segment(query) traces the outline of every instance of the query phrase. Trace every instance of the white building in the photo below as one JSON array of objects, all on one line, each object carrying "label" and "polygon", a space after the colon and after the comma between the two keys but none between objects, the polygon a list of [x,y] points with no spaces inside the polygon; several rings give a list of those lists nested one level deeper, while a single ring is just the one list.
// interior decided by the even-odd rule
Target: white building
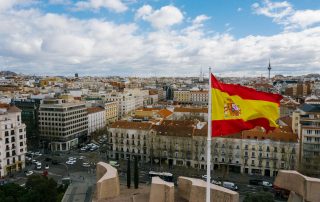
[{"label": "white building", "polygon": [[106,112],[104,108],[98,107],[89,107],[91,108],[87,108],[88,114],[88,133],[89,135],[93,132],[106,126]]},{"label": "white building", "polygon": [[21,123],[21,110],[14,106],[11,106],[7,104],[1,104],[0,107],[0,178],[16,171],[21,171],[25,166],[25,155],[27,151],[26,140],[26,128],[25,124]]},{"label": "white building", "polygon": [[136,105],[134,96],[130,93],[113,92],[108,94],[107,94],[105,98],[107,102],[113,101],[118,103],[118,117],[119,119],[123,117],[129,113],[135,110],[135,105]]},{"label": "white building", "polygon": [[85,141],[87,137],[88,131],[88,120],[86,108],[84,103],[66,103],[61,99],[49,99],[47,100],[42,100],[39,110],[39,121],[40,139],[53,151],[67,151],[76,146],[80,143]]}]

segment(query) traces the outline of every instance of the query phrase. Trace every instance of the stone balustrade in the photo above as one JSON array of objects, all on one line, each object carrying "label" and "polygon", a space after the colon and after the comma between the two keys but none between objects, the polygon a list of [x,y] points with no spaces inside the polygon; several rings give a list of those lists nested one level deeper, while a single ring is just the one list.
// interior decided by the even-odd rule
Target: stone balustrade
[{"label": "stone balustrade", "polygon": [[150,191],[149,202],[155,202],[153,201],[162,202],[174,202],[174,184],[172,183],[167,182],[158,177],[153,177],[152,180],[151,189]]},{"label": "stone balustrade", "polygon": [[[180,197],[188,201],[189,202],[201,202],[205,201],[206,197],[206,182],[200,179],[191,178],[185,177],[179,177],[178,180],[178,192]],[[239,202],[239,194],[236,192],[217,185],[211,184],[211,202]]]},{"label": "stone balustrade", "polygon": [[96,175],[98,182],[97,180],[96,189],[96,199],[98,200],[112,198],[116,197],[120,195],[120,186],[118,174],[117,169],[108,164],[103,162],[99,162],[97,165]]},{"label": "stone balustrade", "polygon": [[316,178],[313,178],[305,176],[296,171],[282,170],[280,170],[275,180],[274,185],[284,189],[289,190],[291,191],[288,202],[294,201],[296,202],[305,201],[312,202],[316,202],[320,201],[320,179]]}]

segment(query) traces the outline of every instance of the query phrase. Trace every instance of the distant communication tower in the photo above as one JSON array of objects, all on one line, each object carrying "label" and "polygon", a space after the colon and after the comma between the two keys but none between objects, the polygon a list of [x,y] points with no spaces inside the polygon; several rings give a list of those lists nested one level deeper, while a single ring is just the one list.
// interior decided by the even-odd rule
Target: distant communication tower
[{"label": "distant communication tower", "polygon": [[204,75],[203,77],[202,67],[200,70],[200,73],[199,82],[203,82],[204,78],[203,79]]},{"label": "distant communication tower", "polygon": [[270,74],[272,67],[271,69],[270,58],[269,60],[268,73],[268,78],[270,81]]}]

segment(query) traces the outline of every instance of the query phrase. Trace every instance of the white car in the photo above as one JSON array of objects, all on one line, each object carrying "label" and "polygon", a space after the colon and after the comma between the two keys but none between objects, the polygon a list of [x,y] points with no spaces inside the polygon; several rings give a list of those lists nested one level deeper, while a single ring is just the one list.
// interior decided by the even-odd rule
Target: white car
[{"label": "white car", "polygon": [[86,162],[85,162],[81,165],[84,167],[90,167],[90,164]]},{"label": "white car", "polygon": [[85,156],[80,156],[79,159],[81,160],[85,158]]},{"label": "white car", "polygon": [[67,163],[65,164],[71,165],[75,164],[75,161],[71,161],[69,160],[65,162]]},{"label": "white car", "polygon": [[49,169],[49,165],[47,163],[45,166],[46,171],[47,170]]},{"label": "white car", "polygon": [[74,157],[69,157],[68,160],[71,161],[76,161],[76,158]]},{"label": "white car", "polygon": [[202,175],[202,179],[206,181],[207,179],[207,175]]},{"label": "white car", "polygon": [[34,155],[40,156],[43,155],[39,152],[35,152]]},{"label": "white car", "polygon": [[27,171],[25,172],[26,176],[29,176],[33,174],[33,171]]},{"label": "white car", "polygon": [[272,183],[271,183],[267,181],[263,181],[262,184],[262,186],[267,187],[272,187]]},{"label": "white car", "polygon": [[217,185],[221,186],[222,184],[222,182],[218,180],[212,180],[211,183]]}]

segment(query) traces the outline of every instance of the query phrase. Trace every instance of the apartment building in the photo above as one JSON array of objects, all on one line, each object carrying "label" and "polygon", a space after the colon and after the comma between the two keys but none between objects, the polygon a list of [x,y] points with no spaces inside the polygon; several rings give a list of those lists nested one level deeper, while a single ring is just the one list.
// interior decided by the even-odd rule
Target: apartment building
[{"label": "apartment building", "polygon": [[131,112],[135,110],[135,104],[136,106],[134,95],[130,93],[113,92],[106,95],[105,100],[107,102],[111,102],[109,101],[116,102],[118,105],[118,118],[120,119]]},{"label": "apartment building", "polygon": [[[143,155],[143,160],[151,164],[156,164],[171,166],[176,165],[196,168],[199,169],[206,169],[206,165],[207,123],[194,120],[164,120],[154,124],[138,122],[127,122],[123,121],[119,124],[116,122],[110,130],[112,134],[112,149],[113,153],[120,153],[116,156],[112,154],[111,158],[125,158],[128,156],[137,155],[136,150],[130,150],[138,143],[131,138],[130,134],[136,136],[141,134],[144,139],[143,143],[146,149]],[[231,138],[214,138],[212,144],[212,166],[216,169],[223,169],[228,171],[269,176],[275,176],[279,169],[295,169],[297,165],[298,150],[297,135],[293,134],[288,126],[285,126],[267,134],[262,130],[258,128],[235,135]]]},{"label": "apartment building", "polygon": [[106,126],[106,112],[104,108],[100,107],[89,107],[91,108],[87,108],[88,116],[88,134],[91,135],[91,133]]},{"label": "apartment building", "polygon": [[191,120],[196,119],[200,121],[207,121],[208,117],[208,110],[207,108],[203,108],[185,107],[175,107],[174,110],[172,118],[175,120]]},{"label": "apartment building", "polygon": [[27,151],[26,138],[26,125],[21,122],[21,110],[15,106],[11,106],[7,104],[0,104],[0,177],[6,176],[17,171],[20,171],[25,168],[25,155]]},{"label": "apartment building", "polygon": [[108,154],[109,158],[122,159],[128,159],[126,158],[134,159],[134,156],[137,156],[140,161],[145,162],[149,161],[150,152],[148,140],[149,140],[149,134],[152,124],[150,123],[135,122],[123,121],[117,121],[110,126],[109,131],[109,152]]},{"label": "apartment building", "polygon": [[67,103],[61,99],[46,99],[41,102],[39,110],[39,122],[40,138],[44,145],[53,151],[67,151],[81,143],[85,141],[87,137],[88,133],[88,118],[85,103],[77,102]]},{"label": "apartment building", "polygon": [[195,105],[208,105],[208,100],[209,96],[208,91],[205,91],[202,90],[198,91],[191,91],[190,94],[191,103]]},{"label": "apartment building", "polygon": [[109,101],[111,102],[106,102],[105,105],[106,122],[106,125],[109,125],[118,120],[118,103],[113,101]]},{"label": "apartment building", "polygon": [[315,175],[319,176],[320,174],[320,115],[320,104],[303,104],[295,113],[296,116],[295,123],[299,122],[298,123],[298,133],[300,141],[300,153],[299,160],[301,168],[303,171],[311,175]]},{"label": "apartment building", "polygon": [[191,102],[191,94],[189,90],[174,90],[173,96],[173,100],[178,103],[185,104],[190,104]]}]

